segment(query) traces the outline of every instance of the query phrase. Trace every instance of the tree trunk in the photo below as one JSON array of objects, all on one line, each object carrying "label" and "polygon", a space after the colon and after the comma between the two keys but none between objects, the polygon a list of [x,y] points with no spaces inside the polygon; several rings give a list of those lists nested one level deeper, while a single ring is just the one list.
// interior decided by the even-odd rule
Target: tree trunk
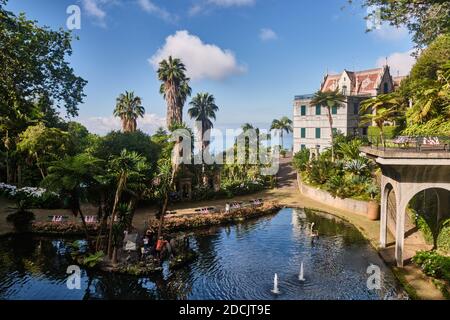
[{"label": "tree trunk", "polygon": [[383,130],[383,125],[379,125],[378,128],[379,126],[380,134],[380,142],[384,149],[385,147],[384,135]]},{"label": "tree trunk", "polygon": [[11,184],[11,180],[10,167],[9,155],[9,151],[7,149],[6,154],[6,178],[7,184]]},{"label": "tree trunk", "polygon": [[112,236],[114,221],[116,217],[116,209],[124,186],[126,182],[127,177],[126,177],[125,173],[122,173],[120,178],[119,179],[118,187],[117,188],[113,207],[111,216],[111,220],[109,230],[108,245],[107,250],[107,254],[110,259],[112,258]]},{"label": "tree trunk", "polygon": [[79,206],[78,210],[80,217],[82,221],[83,227],[85,231],[86,241],[87,239],[89,250],[91,247],[90,239],[88,229],[85,219],[85,218],[80,207]]},{"label": "tree trunk", "polygon": [[330,130],[331,146],[332,160],[333,163],[335,161],[334,144],[334,138],[333,125],[333,121],[330,108],[328,106],[327,108],[328,116],[329,120]]}]

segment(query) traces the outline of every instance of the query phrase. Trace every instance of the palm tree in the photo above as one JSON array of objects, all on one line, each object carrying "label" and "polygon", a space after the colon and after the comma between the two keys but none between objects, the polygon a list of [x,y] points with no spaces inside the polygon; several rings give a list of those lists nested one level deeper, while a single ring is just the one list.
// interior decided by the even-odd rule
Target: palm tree
[{"label": "palm tree", "polygon": [[71,211],[76,218],[79,214],[85,231],[87,241],[89,241],[89,235],[88,230],[83,213],[81,209],[80,201],[84,190],[90,186],[95,184],[94,176],[99,174],[102,161],[87,154],[80,154],[73,157],[68,157],[62,160],[56,161],[51,164],[48,170],[48,174],[42,182],[42,185],[67,197],[69,199]]},{"label": "palm tree", "polygon": [[243,132],[247,132],[246,131],[254,129],[254,126],[253,125],[249,123],[245,123],[245,124],[241,126],[241,130],[242,128]]},{"label": "palm tree", "polygon": [[339,88],[333,91],[324,91],[320,90],[316,92],[312,100],[311,99],[311,104],[314,105],[321,106],[326,108],[329,122],[330,130],[331,145],[332,161],[334,162],[335,157],[334,150],[334,135],[333,124],[332,107],[339,108],[343,105],[340,104],[345,102],[346,98],[342,93],[341,95]]},{"label": "palm tree", "polygon": [[271,127],[271,130],[280,130],[282,147],[284,150],[284,139],[283,141],[284,131],[288,134],[292,132],[293,132],[293,122],[287,117],[282,117],[281,119],[277,120],[278,119],[273,120]]},{"label": "palm tree", "polygon": [[218,112],[219,108],[215,103],[215,99],[214,96],[208,93],[198,93],[193,99],[190,103],[191,108],[188,111],[189,116],[196,121],[201,122],[201,128],[200,137],[201,141],[202,161],[203,164],[203,153],[209,144],[209,141],[204,141],[205,132],[209,130],[214,127],[212,120],[216,120],[216,112]]},{"label": "palm tree", "polygon": [[183,106],[187,99],[191,93],[191,89],[189,86],[189,78],[185,76],[186,68],[180,59],[170,57],[166,60],[162,60],[159,65],[158,73],[158,77],[161,82],[160,92],[164,97],[167,103],[167,127],[169,128],[176,123],[182,123],[183,119]]},{"label": "palm tree", "polygon": [[385,145],[385,142],[383,130],[385,122],[395,119],[399,111],[398,108],[401,104],[399,97],[392,93],[388,94],[384,94],[364,101],[361,104],[360,114],[362,114],[362,124],[367,123],[374,123],[379,129],[380,133],[380,141],[383,146]]},{"label": "palm tree", "polygon": [[125,149],[121,152],[120,156],[116,157],[111,160],[111,166],[117,177],[117,186],[112,211],[110,224],[109,229],[108,246],[107,253],[110,258],[112,258],[112,253],[113,225],[114,225],[117,212],[117,207],[121,198],[122,194],[127,186],[129,176],[137,172],[141,172],[146,166],[146,158],[140,155],[135,152],[129,152]]},{"label": "palm tree", "polygon": [[134,95],[134,92],[130,92],[126,91],[117,98],[116,107],[114,111],[114,116],[121,118],[123,132],[127,133],[130,132],[135,132],[137,128],[137,119],[144,116],[145,110],[142,104],[142,99],[139,97]]}]

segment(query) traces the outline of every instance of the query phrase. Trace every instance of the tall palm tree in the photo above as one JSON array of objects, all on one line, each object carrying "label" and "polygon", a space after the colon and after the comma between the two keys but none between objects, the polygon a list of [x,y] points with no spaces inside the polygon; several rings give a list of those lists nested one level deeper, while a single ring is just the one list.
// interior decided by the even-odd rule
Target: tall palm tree
[{"label": "tall palm tree", "polygon": [[134,92],[130,92],[126,91],[117,98],[116,107],[114,111],[114,116],[121,118],[123,132],[127,133],[130,132],[135,132],[137,128],[137,119],[144,116],[145,110],[142,104],[142,99],[139,97],[134,95]]},{"label": "tall palm tree", "polygon": [[198,93],[193,99],[190,103],[191,108],[188,111],[190,118],[201,123],[201,130],[200,134],[202,154],[202,163],[203,161],[203,153],[209,144],[209,141],[204,141],[205,132],[209,130],[214,127],[212,120],[216,120],[216,112],[218,112],[219,108],[215,103],[215,99],[214,96],[208,93]]},{"label": "tall palm tree", "polygon": [[271,125],[271,130],[280,130],[281,139],[282,145],[283,150],[284,148],[284,131],[288,134],[293,132],[293,121],[287,117],[282,117],[282,118],[278,120],[278,119],[273,120],[273,121]]},{"label": "tall palm tree", "polygon": [[311,99],[311,104],[314,105],[321,106],[326,108],[329,122],[330,131],[331,145],[332,161],[334,162],[335,157],[334,148],[334,136],[333,125],[332,108],[334,107],[338,108],[342,107],[342,103],[345,103],[346,98],[342,93],[341,95],[339,88],[333,91],[324,91],[320,90],[316,92],[312,100]]},{"label": "tall palm tree", "polygon": [[361,123],[374,123],[379,129],[380,141],[383,146],[385,145],[384,133],[383,132],[384,124],[388,121],[395,119],[399,112],[399,107],[401,104],[401,99],[395,94],[392,93],[380,95],[364,101],[361,104],[360,114],[362,115]]},{"label": "tall palm tree", "polygon": [[161,82],[160,93],[163,94],[167,104],[167,124],[168,128],[177,123],[182,123],[183,119],[183,106],[187,99],[191,93],[191,89],[189,86],[189,78],[186,77],[186,68],[180,59],[169,56],[169,58],[161,61],[159,65],[158,73],[158,77]]}]

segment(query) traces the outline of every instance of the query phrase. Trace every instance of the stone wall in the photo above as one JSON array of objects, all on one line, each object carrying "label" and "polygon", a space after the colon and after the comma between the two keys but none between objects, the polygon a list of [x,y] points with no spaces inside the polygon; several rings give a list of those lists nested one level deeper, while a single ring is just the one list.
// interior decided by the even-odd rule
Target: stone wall
[{"label": "stone wall", "polygon": [[309,198],[330,206],[343,210],[349,211],[363,216],[367,216],[368,208],[368,202],[358,200],[350,199],[345,199],[335,198],[327,192],[307,185],[302,182],[299,176],[297,177],[299,188],[301,193]]}]

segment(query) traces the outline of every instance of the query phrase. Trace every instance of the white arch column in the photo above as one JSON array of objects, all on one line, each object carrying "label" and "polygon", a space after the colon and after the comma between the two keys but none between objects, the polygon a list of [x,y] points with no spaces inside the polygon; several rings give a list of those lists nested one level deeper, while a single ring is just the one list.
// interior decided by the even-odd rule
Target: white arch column
[{"label": "white arch column", "polygon": [[381,183],[381,205],[380,226],[380,248],[386,248],[387,240],[387,222],[388,204],[388,200],[389,194],[387,178],[383,175],[382,174]]},{"label": "white arch column", "polygon": [[395,252],[395,256],[398,267],[403,267],[404,262],[403,257],[404,246],[405,230],[405,222],[406,212],[407,206],[409,202],[409,198],[405,197],[405,187],[408,188],[403,184],[398,182],[397,189],[395,190],[396,194],[396,221]]}]

